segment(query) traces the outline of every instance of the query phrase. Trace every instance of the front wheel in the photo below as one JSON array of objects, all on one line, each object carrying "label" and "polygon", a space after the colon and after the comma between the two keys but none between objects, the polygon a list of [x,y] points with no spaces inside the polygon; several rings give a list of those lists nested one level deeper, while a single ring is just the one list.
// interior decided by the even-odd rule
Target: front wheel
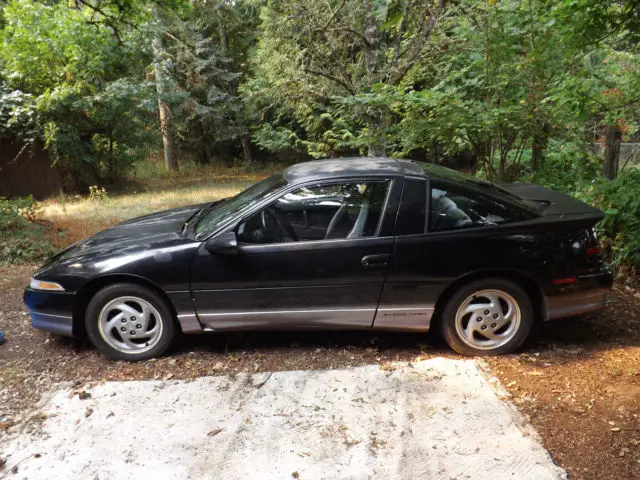
[{"label": "front wheel", "polygon": [[155,292],[140,285],[119,283],[104,288],[96,293],[88,305],[85,317],[85,325],[88,336],[94,345],[109,359],[137,361],[159,356],[169,348],[176,334],[176,330],[171,310],[163,299]]},{"label": "front wheel", "polygon": [[495,278],[475,281],[461,287],[449,300],[443,312],[441,323],[444,339],[453,350],[464,355],[493,355],[513,352],[523,344],[531,331],[534,321],[533,307],[529,296],[519,285],[504,279]]}]

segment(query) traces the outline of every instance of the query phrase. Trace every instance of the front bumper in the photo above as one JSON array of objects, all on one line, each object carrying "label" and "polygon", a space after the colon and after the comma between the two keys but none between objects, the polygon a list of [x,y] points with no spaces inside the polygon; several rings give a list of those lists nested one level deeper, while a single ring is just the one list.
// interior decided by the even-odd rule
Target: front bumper
[{"label": "front bumper", "polygon": [[35,290],[27,288],[24,293],[23,300],[30,312],[32,321],[32,326],[37,329],[61,335],[69,336],[73,336],[73,304],[74,294],[71,292],[58,292]]},{"label": "front bumper", "polygon": [[558,287],[550,294],[545,295],[547,311],[547,319],[549,320],[571,316],[585,313],[600,309],[605,306],[607,295],[613,284],[613,276],[608,270],[594,274],[578,276],[578,281],[574,284]]}]

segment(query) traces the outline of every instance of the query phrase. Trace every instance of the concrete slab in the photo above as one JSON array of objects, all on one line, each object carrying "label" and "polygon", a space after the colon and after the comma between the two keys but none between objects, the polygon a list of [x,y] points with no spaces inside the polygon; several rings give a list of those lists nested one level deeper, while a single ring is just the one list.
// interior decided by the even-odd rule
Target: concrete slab
[{"label": "concrete slab", "polygon": [[42,435],[19,435],[0,447],[9,467],[23,459],[16,474],[6,478],[51,479],[313,479],[566,479],[564,471],[555,466],[531,429],[510,405],[501,400],[474,361],[437,358],[412,364],[395,364],[389,367],[369,366],[327,371],[291,371],[268,374],[207,377],[192,381],[154,381],[106,382],[89,389],[91,396],[83,401],[66,387],[54,393],[44,409],[49,415]]}]

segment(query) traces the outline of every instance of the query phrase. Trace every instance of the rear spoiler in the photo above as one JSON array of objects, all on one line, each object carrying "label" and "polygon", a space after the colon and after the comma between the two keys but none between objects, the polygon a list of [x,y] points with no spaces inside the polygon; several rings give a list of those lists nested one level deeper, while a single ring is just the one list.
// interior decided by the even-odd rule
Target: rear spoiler
[{"label": "rear spoiler", "polygon": [[551,216],[557,216],[561,218],[573,218],[578,217],[582,219],[591,219],[596,223],[604,217],[604,213],[600,210],[570,196],[538,185],[530,184],[505,184],[500,187],[517,196],[534,206],[541,212],[544,217]]}]

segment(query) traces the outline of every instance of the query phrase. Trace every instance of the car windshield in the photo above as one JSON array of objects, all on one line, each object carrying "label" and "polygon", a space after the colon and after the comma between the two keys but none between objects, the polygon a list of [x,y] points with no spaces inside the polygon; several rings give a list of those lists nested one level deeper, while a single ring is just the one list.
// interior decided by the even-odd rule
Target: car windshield
[{"label": "car windshield", "polygon": [[198,239],[210,232],[218,225],[224,223],[241,210],[262,200],[281,188],[287,183],[281,175],[275,175],[257,183],[235,196],[216,204],[205,210],[198,220],[195,226],[195,236]]}]

